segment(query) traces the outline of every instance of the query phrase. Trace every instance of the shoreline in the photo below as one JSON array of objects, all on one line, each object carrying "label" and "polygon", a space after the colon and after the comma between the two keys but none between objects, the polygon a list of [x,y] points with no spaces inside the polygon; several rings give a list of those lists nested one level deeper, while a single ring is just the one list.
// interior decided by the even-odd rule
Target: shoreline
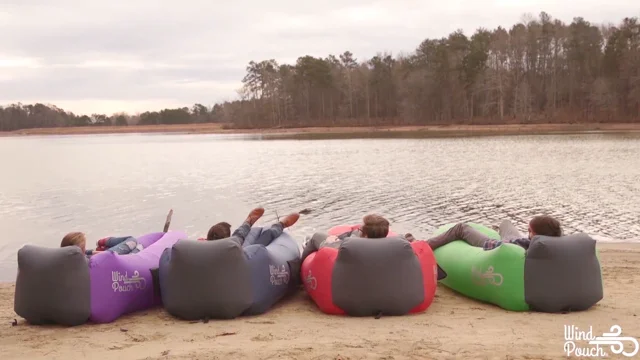
[{"label": "shoreline", "polygon": [[[324,315],[303,291],[281,301],[264,315],[226,320],[212,320],[206,323],[183,321],[174,318],[160,307],[124,316],[110,324],[86,325],[70,328],[55,326],[30,326],[13,312],[14,283],[0,283],[0,342],[0,359],[60,359],[69,360],[92,358],[121,360],[136,359],[157,360],[180,359],[324,359],[330,360],[381,359],[472,359],[476,358],[507,359],[566,359],[564,326],[576,326],[581,330],[592,328],[594,337],[609,331],[613,325],[620,325],[623,336],[640,337],[639,310],[635,301],[640,295],[640,243],[598,243],[605,292],[602,300],[588,311],[562,314],[551,314],[528,312],[511,312],[467,298],[439,284],[433,304],[424,313],[397,317],[361,318]],[[580,348],[592,348],[586,341],[576,340],[575,345]],[[602,349],[612,358],[616,358],[607,344]],[[634,350],[627,343],[626,351]],[[15,318],[18,325],[10,326]]]},{"label": "shoreline", "polygon": [[414,126],[334,127],[283,128],[251,129],[225,129],[222,124],[206,124],[148,125],[71,127],[26,129],[7,132],[0,132],[0,137],[63,135],[93,135],[116,134],[145,134],[149,133],[172,134],[239,134],[262,135],[268,138],[276,138],[321,135],[333,136],[348,135],[386,135],[393,136],[405,133],[426,136],[467,136],[553,134],[575,134],[596,132],[601,133],[640,133],[640,123],[591,123],[569,124],[512,124],[490,125],[436,125]]}]

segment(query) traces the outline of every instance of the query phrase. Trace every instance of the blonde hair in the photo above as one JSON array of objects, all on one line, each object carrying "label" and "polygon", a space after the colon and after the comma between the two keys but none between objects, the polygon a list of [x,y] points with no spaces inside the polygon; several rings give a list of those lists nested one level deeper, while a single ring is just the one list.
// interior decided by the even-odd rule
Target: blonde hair
[{"label": "blonde hair", "polygon": [[86,245],[86,237],[84,233],[80,232],[71,232],[64,236],[61,242],[61,247],[73,246],[77,246],[81,248],[83,250]]}]

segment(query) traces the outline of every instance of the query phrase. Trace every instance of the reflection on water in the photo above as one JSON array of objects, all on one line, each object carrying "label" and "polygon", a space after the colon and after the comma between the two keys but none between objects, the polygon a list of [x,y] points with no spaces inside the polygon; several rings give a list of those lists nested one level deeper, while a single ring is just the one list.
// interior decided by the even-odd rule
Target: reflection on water
[{"label": "reflection on water", "polygon": [[67,231],[82,230],[93,240],[109,235],[135,235],[161,230],[168,209],[174,208],[172,228],[184,230],[193,237],[204,235],[211,224],[223,220],[238,224],[255,204],[268,209],[261,223],[268,223],[289,212],[309,208],[315,212],[302,218],[290,231],[297,239],[339,223],[356,222],[367,212],[378,212],[388,217],[397,232],[412,232],[417,238],[426,238],[437,226],[454,221],[472,221],[494,225],[504,218],[512,219],[524,232],[530,216],[543,213],[556,216],[563,222],[566,232],[584,231],[604,239],[632,241],[640,237],[640,136],[588,135],[389,139],[278,140],[260,141],[261,135],[119,135],[0,138],[2,173],[0,177],[0,227],[4,235],[0,242],[0,281],[15,278],[16,251],[26,243],[56,246]]}]

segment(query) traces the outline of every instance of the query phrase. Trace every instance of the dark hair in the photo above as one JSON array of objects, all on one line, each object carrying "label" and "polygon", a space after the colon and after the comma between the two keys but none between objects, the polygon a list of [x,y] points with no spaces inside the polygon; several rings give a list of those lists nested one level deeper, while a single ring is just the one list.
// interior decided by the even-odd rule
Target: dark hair
[{"label": "dark hair", "polygon": [[542,235],[547,236],[558,237],[562,236],[562,231],[561,226],[559,221],[554,218],[550,216],[542,215],[544,216],[537,216],[532,218],[529,225],[533,233],[537,235]]},{"label": "dark hair", "polygon": [[368,238],[383,238],[387,237],[389,229],[389,222],[383,217],[379,215],[372,214],[366,215],[363,219],[363,225],[361,228],[362,233]]},{"label": "dark hair", "polygon": [[209,230],[207,236],[207,240],[215,240],[228,238],[231,236],[230,232],[231,226],[229,223],[225,222],[221,222],[212,226]]}]

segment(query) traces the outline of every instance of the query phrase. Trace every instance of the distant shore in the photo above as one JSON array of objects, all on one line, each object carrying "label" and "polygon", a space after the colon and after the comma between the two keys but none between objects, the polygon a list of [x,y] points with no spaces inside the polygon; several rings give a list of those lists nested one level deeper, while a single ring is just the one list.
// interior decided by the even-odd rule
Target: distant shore
[{"label": "distant shore", "polygon": [[387,126],[365,127],[323,127],[289,128],[245,129],[229,129],[220,124],[205,123],[207,124],[146,125],[67,127],[26,129],[9,132],[0,132],[0,136],[80,135],[103,134],[160,133],[203,134],[247,134],[264,135],[275,138],[323,135],[332,136],[365,134],[383,136],[388,135],[415,134],[426,137],[453,136],[519,135],[534,134],[559,134],[597,132],[610,133],[633,133],[640,132],[640,123],[590,123],[568,124],[514,124],[492,125],[444,125],[422,126]]}]

